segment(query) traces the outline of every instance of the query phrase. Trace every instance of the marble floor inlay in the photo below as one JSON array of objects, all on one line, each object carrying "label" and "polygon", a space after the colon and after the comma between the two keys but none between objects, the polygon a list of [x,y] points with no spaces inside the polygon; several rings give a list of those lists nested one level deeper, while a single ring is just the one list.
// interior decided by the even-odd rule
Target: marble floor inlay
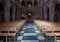
[{"label": "marble floor inlay", "polygon": [[17,38],[17,42],[45,42],[45,38],[41,35],[41,33],[35,25],[34,23],[26,23],[24,27],[23,27],[21,32],[19,34]]}]

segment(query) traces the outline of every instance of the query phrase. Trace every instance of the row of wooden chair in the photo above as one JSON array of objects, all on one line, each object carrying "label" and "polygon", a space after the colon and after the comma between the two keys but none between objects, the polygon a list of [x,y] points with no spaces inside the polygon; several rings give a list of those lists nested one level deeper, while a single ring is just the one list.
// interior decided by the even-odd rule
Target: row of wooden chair
[{"label": "row of wooden chair", "polygon": [[51,22],[38,20],[36,20],[34,21],[38,28],[43,32],[46,32],[44,33],[48,36],[52,36],[57,35],[55,36],[60,36],[60,24],[58,23]]},{"label": "row of wooden chair", "polygon": [[[19,21],[14,21],[3,23],[0,24],[0,36],[6,36],[6,40],[6,42],[9,42],[7,41],[8,37],[7,39],[8,36],[13,36],[15,38],[16,35],[23,25],[24,25],[25,21],[26,20],[17,20]],[[15,41],[14,40],[14,42],[15,42]]]}]

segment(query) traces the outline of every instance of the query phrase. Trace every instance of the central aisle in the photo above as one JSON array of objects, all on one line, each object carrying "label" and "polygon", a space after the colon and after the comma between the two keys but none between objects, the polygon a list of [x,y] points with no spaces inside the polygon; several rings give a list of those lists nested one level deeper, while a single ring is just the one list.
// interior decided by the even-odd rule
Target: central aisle
[{"label": "central aisle", "polygon": [[37,28],[33,22],[29,22],[31,23],[26,23],[19,34],[18,39],[17,37],[17,42],[45,42],[45,38],[42,36],[40,32]]}]

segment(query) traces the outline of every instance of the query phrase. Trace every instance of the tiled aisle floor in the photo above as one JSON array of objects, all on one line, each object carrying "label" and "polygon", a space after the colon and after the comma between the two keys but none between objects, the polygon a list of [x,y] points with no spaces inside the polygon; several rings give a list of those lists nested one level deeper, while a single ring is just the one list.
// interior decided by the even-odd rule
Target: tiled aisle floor
[{"label": "tiled aisle floor", "polygon": [[36,27],[34,23],[26,23],[22,30],[19,34],[18,39],[17,37],[17,42],[45,42],[45,38],[42,36],[40,32]]}]

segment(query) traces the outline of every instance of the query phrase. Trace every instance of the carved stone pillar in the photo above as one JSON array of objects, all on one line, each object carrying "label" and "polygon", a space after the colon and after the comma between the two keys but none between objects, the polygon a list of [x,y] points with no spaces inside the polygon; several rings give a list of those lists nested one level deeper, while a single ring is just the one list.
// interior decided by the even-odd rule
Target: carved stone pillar
[{"label": "carved stone pillar", "polygon": [[10,8],[9,7],[5,7],[5,11],[4,9],[5,13],[4,15],[5,19],[5,23],[6,22],[10,21]]},{"label": "carved stone pillar", "polygon": [[34,0],[32,0],[32,5],[34,8]]},{"label": "carved stone pillar", "polygon": [[20,20],[21,18],[20,8],[18,6],[17,9],[17,15],[16,13],[17,17],[17,20]]},{"label": "carved stone pillar", "polygon": [[15,18],[15,16],[16,12],[15,14],[16,8],[15,4],[12,8],[12,19],[14,22]]},{"label": "carved stone pillar", "polygon": [[47,12],[47,8],[48,7],[44,6],[44,20],[47,20],[48,16],[47,18],[47,14],[48,10]]},{"label": "carved stone pillar", "polygon": [[54,12],[55,8],[52,4],[49,8],[49,19],[50,21],[54,21],[54,15],[55,13]]},{"label": "carved stone pillar", "polygon": [[37,0],[38,4],[38,6],[39,8],[40,0]]},{"label": "carved stone pillar", "polygon": [[50,16],[49,20],[51,21],[54,21],[54,10],[55,8],[54,7],[50,7],[49,12],[49,18]]},{"label": "carved stone pillar", "polygon": [[44,14],[42,6],[39,10],[39,19],[42,20],[44,19]]},{"label": "carved stone pillar", "polygon": [[5,22],[11,21],[10,20],[10,8],[11,4],[10,6],[10,0],[5,0],[4,9],[4,14]]},{"label": "carved stone pillar", "polygon": [[25,7],[27,7],[27,1],[26,0],[24,1],[25,3]]}]

